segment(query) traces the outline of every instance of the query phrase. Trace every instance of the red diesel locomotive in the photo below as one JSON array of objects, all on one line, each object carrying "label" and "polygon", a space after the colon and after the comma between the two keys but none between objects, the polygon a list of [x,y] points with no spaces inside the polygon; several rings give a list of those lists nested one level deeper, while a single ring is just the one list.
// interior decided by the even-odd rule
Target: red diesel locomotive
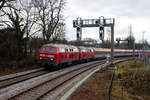
[{"label": "red diesel locomotive", "polygon": [[60,65],[72,64],[73,63],[81,61],[86,61],[90,59],[93,59],[94,57],[94,49],[90,48],[82,47],[77,47],[72,45],[58,44],[46,44],[42,46],[39,51],[38,60],[38,65],[42,66],[46,68],[56,67],[60,67]]}]

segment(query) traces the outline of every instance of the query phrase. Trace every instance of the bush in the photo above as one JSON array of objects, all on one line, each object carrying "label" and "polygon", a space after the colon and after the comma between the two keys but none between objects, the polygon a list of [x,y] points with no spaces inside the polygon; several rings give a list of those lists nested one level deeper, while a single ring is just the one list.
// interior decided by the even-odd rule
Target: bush
[{"label": "bush", "polygon": [[144,91],[145,92],[149,92],[150,90],[150,73],[146,71],[139,71],[137,72],[124,72],[123,75],[123,86],[127,88],[129,88],[133,90],[137,90],[143,92]]},{"label": "bush", "polygon": [[22,60],[18,61],[6,61],[0,62],[0,71],[7,71],[9,69],[14,69],[26,67],[31,66],[34,64],[35,64],[35,58],[33,57],[29,57]]}]

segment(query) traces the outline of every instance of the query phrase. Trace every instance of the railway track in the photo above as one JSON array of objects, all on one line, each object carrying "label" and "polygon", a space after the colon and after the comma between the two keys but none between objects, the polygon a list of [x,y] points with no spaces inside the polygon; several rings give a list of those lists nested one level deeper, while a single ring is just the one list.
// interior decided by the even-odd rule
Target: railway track
[{"label": "railway track", "polygon": [[[42,98],[43,96],[54,89],[58,86],[69,80],[77,75],[78,75],[84,72],[85,71],[90,69],[95,66],[100,64],[99,60],[94,62],[87,63],[85,64],[77,65],[73,67],[66,68],[58,71],[49,73],[42,75],[39,76],[25,81],[20,82],[16,84],[11,85],[4,88],[0,89],[0,100],[5,100],[9,99],[16,100],[34,100]],[[102,64],[102,61],[101,62]]]},{"label": "railway track", "polygon": [[3,88],[7,87],[8,86],[13,85],[13,84],[21,82],[35,77],[48,73],[47,71],[43,70],[39,70],[29,73],[24,74],[17,76],[13,77],[9,78],[11,77],[7,78],[6,78],[2,80],[0,80],[0,89]]},{"label": "railway track", "polygon": [[40,68],[38,69],[31,70],[29,71],[21,72],[13,74],[11,74],[3,76],[0,77],[0,81],[8,80],[9,79],[21,76],[31,73],[37,72],[45,69],[41,68]]},{"label": "railway track", "polygon": [[[24,80],[25,79],[21,78],[22,80],[20,81],[16,81],[15,83],[17,84],[13,84],[5,85],[5,87],[0,89],[0,100],[36,100],[55,100],[56,98],[62,90],[62,88],[60,92],[59,88],[62,87],[64,88],[66,86],[62,86],[65,84],[70,81],[77,77],[82,76],[84,76],[81,74],[88,73],[84,75],[87,75],[91,73],[91,72],[96,70],[97,69],[99,65],[103,65],[106,61],[102,60],[104,61],[96,61],[88,63],[77,65],[67,68],[53,72],[48,73],[44,72],[41,72],[41,75],[37,76],[36,77],[36,73],[33,78],[29,77],[28,76],[28,80]],[[30,75],[32,76],[34,74],[29,74],[30,77]],[[0,82],[4,82],[5,81],[0,81]],[[26,74],[25,77],[27,77]],[[55,93],[57,94],[52,94]],[[15,81],[15,79],[13,80]],[[19,80],[18,78],[17,80]],[[40,71],[39,72],[40,74]],[[20,83],[17,83],[18,82]]]}]

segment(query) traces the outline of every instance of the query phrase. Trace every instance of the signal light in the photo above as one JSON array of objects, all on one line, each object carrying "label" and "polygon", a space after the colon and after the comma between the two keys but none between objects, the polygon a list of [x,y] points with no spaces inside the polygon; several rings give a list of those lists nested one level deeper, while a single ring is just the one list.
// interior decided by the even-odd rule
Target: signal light
[{"label": "signal light", "polygon": [[100,32],[99,36],[100,40],[103,40],[104,37],[102,32],[101,34]]},{"label": "signal light", "polygon": [[105,26],[101,25],[99,27],[99,37],[102,41],[104,38],[104,27]]},{"label": "signal light", "polygon": [[103,31],[99,31],[99,37],[102,41],[104,37],[104,32]]},{"label": "signal light", "polygon": [[75,26],[75,21],[73,21],[73,26]]},{"label": "signal light", "polygon": [[118,44],[120,44],[120,41],[117,41]]},{"label": "signal light", "polygon": [[100,31],[103,31],[104,29],[104,27],[102,26],[100,26]]},{"label": "signal light", "polygon": [[77,27],[77,31],[81,30],[80,29],[80,27]]},{"label": "signal light", "polygon": [[100,39],[103,35],[102,32],[101,34],[100,32]]},{"label": "signal light", "polygon": [[98,19],[97,21],[95,21],[96,24],[100,24],[99,23]]},{"label": "signal light", "polygon": [[79,38],[79,33],[77,33],[77,38]]},{"label": "signal light", "polygon": [[98,21],[94,22],[97,24],[98,24]]}]

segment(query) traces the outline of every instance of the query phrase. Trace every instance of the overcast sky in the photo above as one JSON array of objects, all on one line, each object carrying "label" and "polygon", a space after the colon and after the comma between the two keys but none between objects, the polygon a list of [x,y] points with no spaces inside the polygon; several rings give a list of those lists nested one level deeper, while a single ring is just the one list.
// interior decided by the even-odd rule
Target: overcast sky
[{"label": "overcast sky", "polygon": [[[144,36],[145,39],[149,42],[150,42],[150,34],[149,36],[150,30],[150,18],[150,0],[106,0],[67,0],[66,7],[64,11],[65,15],[66,29],[67,33],[66,35],[68,40],[75,40],[76,38],[76,30],[72,25],[72,21],[78,17],[80,17],[84,19],[92,19],[90,18],[96,19],[100,17],[100,16],[104,16],[106,18],[115,18],[115,38],[118,37],[124,38],[128,36],[129,34],[129,27],[130,23],[132,25],[133,35],[135,36],[136,40],[136,42],[142,41],[142,32],[145,31]],[[87,29],[83,29],[82,35],[82,39],[86,37],[88,37],[99,40],[98,28],[85,28]],[[105,38],[107,38],[107,30],[106,33]]]}]

